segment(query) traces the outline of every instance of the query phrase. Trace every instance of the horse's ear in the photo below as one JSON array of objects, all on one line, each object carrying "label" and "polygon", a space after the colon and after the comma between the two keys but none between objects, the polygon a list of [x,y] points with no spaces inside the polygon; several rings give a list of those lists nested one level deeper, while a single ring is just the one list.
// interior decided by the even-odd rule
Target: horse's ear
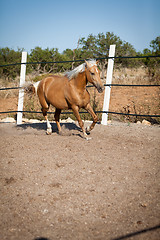
[{"label": "horse's ear", "polygon": [[84,59],[86,68],[88,67],[88,62],[85,60]]}]

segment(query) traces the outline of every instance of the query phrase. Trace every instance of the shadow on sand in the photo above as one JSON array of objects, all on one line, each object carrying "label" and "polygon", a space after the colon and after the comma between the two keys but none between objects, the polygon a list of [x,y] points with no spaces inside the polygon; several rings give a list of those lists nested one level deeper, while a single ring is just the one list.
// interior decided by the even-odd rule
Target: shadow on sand
[{"label": "shadow on sand", "polygon": [[117,238],[111,239],[114,240],[119,240],[128,239],[135,236],[145,233],[159,229],[160,229],[160,225],[155,226],[150,228],[148,228],[135,232],[133,232],[123,236],[121,236]]},{"label": "shadow on sand", "polygon": [[[65,133],[67,132],[67,135],[76,135],[80,135],[81,129],[82,128],[78,127],[75,123],[61,123],[62,131],[62,135],[66,135]],[[19,125],[16,127],[20,128],[24,130],[28,128],[32,128],[38,130],[42,130],[46,131],[47,127],[46,123],[26,123]],[[56,123],[51,123],[52,129],[52,133],[56,132],[57,134],[58,132]],[[77,130],[78,132],[77,134],[73,134],[72,130]]]},{"label": "shadow on sand", "polygon": [[34,240],[50,240],[50,239],[42,237],[33,239]]}]

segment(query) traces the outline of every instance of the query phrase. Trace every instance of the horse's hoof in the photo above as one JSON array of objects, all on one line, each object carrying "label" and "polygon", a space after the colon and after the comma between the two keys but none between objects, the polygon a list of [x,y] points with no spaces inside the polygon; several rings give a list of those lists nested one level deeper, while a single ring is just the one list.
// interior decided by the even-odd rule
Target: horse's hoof
[{"label": "horse's hoof", "polygon": [[51,135],[52,133],[52,129],[48,129],[46,132],[47,135]]},{"label": "horse's hoof", "polygon": [[86,129],[85,129],[87,134],[90,134],[90,127],[88,127],[90,126],[86,127]]},{"label": "horse's hoof", "polygon": [[91,137],[88,137],[85,133],[84,138],[85,139],[88,141],[92,139]]},{"label": "horse's hoof", "polygon": [[51,132],[46,132],[47,135],[51,135]]},{"label": "horse's hoof", "polygon": [[88,141],[92,139],[91,137],[86,137],[85,139]]},{"label": "horse's hoof", "polygon": [[62,131],[58,131],[58,134],[61,136],[63,136],[63,132]]}]

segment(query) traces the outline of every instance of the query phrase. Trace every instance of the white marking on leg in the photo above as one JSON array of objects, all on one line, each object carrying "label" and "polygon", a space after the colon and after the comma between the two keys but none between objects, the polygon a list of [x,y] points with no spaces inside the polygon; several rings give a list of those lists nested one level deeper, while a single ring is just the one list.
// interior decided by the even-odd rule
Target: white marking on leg
[{"label": "white marking on leg", "polygon": [[90,126],[87,126],[86,128],[86,132],[90,132]]},{"label": "white marking on leg", "polygon": [[52,128],[50,123],[48,119],[47,120],[47,134],[51,134],[52,132]]}]

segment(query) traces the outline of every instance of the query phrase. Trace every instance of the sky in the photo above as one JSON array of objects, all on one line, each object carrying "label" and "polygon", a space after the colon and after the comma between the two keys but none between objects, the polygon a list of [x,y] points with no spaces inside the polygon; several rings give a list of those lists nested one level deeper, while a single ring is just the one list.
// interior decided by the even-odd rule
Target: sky
[{"label": "sky", "polygon": [[142,51],[146,48],[149,48],[150,42],[160,35],[160,0],[77,0],[0,0],[0,48],[8,47],[16,50],[23,47],[25,51],[29,52],[37,46],[41,47],[42,49],[49,48],[57,48],[61,54],[66,48],[75,49],[77,46],[78,39],[83,37],[87,38],[89,34],[97,35],[100,33],[112,32],[122,40],[130,43],[138,51]]}]

